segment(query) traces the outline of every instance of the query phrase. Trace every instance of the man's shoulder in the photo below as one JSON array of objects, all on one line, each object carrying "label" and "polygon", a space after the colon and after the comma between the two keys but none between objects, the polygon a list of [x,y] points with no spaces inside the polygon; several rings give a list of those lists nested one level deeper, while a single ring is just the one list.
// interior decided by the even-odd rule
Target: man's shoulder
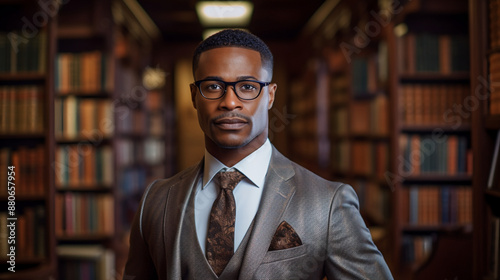
[{"label": "man's shoulder", "polygon": [[278,155],[276,156],[281,157],[281,161],[285,161],[289,163],[295,174],[292,179],[302,182],[296,185],[300,187],[305,187],[309,189],[313,187],[326,187],[331,190],[332,189],[336,189],[345,184],[341,182],[326,179],[296,162],[289,159],[277,151]]},{"label": "man's shoulder", "polygon": [[169,192],[171,188],[179,184],[182,180],[187,178],[191,180],[194,180],[193,174],[197,173],[198,168],[199,170],[199,165],[195,165],[181,171],[178,173],[168,178],[155,180],[153,183],[151,183],[146,192],[148,192],[148,196],[159,197],[163,197]]}]

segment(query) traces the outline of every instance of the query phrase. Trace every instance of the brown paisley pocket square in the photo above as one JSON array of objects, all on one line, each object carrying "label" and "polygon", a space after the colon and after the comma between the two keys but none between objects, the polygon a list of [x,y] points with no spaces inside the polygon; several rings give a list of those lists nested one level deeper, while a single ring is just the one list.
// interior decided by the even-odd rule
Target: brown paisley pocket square
[{"label": "brown paisley pocket square", "polygon": [[270,246],[268,250],[270,251],[286,249],[296,247],[302,245],[302,241],[292,226],[285,221],[282,221],[278,227],[272,239]]}]

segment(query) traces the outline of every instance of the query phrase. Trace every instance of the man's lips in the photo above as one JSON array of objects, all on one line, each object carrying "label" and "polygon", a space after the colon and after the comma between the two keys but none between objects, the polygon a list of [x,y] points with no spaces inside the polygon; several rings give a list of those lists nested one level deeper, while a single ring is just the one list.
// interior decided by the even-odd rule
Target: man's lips
[{"label": "man's lips", "polygon": [[214,121],[214,124],[218,127],[224,130],[236,130],[240,129],[245,126],[248,122],[248,121],[242,118],[234,117],[224,117],[218,119]]}]

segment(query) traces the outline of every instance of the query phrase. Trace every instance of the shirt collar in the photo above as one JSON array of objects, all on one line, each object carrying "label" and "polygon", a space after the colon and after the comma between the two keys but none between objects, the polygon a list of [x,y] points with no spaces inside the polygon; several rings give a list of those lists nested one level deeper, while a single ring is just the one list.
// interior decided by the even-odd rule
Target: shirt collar
[{"label": "shirt collar", "polygon": [[203,183],[202,188],[205,188],[219,171],[223,169],[236,169],[246,176],[256,187],[263,187],[265,181],[265,177],[269,166],[272,152],[272,147],[268,138],[265,143],[259,148],[230,168],[226,166],[213,156],[205,149]]}]

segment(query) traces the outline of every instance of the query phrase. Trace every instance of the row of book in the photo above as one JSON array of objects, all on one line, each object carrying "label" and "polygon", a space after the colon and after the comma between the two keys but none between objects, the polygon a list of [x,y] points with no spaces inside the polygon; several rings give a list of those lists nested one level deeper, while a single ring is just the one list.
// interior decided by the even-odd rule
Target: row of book
[{"label": "row of book", "polygon": [[58,271],[60,279],[91,280],[104,280],[115,279],[115,255],[113,251],[100,245],[58,245],[56,249],[59,264],[58,265]]},{"label": "row of book", "polygon": [[[454,84],[455,85],[446,84],[403,84],[400,90],[400,96],[399,100],[400,106],[400,117],[403,125],[454,125],[468,123],[470,122],[470,117],[465,117],[458,108],[462,108],[469,105],[465,103],[470,93],[470,85]],[[462,110],[467,110],[467,106]]]},{"label": "row of book", "polygon": [[[46,159],[44,148],[41,144],[34,147],[22,146],[18,148],[0,148],[0,182],[6,186],[2,192],[0,197],[7,197],[7,182],[11,182],[16,185],[9,185],[15,187],[15,191],[16,195],[45,195],[46,182],[45,179],[46,173],[45,169]],[[8,171],[9,171],[8,166],[13,166],[13,173],[9,181]]]},{"label": "row of book", "polygon": [[330,92],[329,96],[330,100],[330,104],[333,106],[338,105],[342,105],[347,103],[350,97],[350,85],[347,74],[343,72],[336,72],[332,74],[329,82]]},{"label": "row of book", "polygon": [[82,236],[101,235],[108,236],[114,234],[114,197],[110,194],[81,193],[67,192],[62,193],[57,193],[55,197],[55,228],[56,236],[60,238],[65,237]]},{"label": "row of book", "polygon": [[489,90],[490,94],[489,99],[489,110],[490,114],[495,115],[500,115],[500,52],[495,52],[490,55],[489,60],[489,74],[490,82],[489,86],[490,86]]},{"label": "row of book", "polygon": [[129,109],[128,107],[124,106],[120,106],[115,109],[120,114],[116,121],[116,132],[128,134],[127,133],[139,135],[144,134],[159,136],[164,135],[163,115],[163,111],[148,111],[147,113],[143,111]]},{"label": "row of book", "polygon": [[56,147],[55,160],[53,166],[55,173],[56,186],[62,188],[95,188],[96,186],[105,187],[112,187],[114,180],[114,175],[113,152],[112,147],[107,145],[97,146],[90,144],[82,144],[64,145],[60,145]]},{"label": "row of book", "polygon": [[438,186],[427,186],[413,185],[402,189],[403,193],[402,205],[404,205],[403,222],[412,225],[430,225],[453,224],[470,224],[472,221],[472,188],[469,186],[450,186],[446,185]]},{"label": "row of book", "polygon": [[353,96],[372,94],[377,92],[379,86],[378,85],[377,56],[367,56],[365,57],[356,57],[352,59],[351,66],[352,64],[351,73],[351,84]]},{"label": "row of book", "polygon": [[349,130],[351,134],[357,135],[362,134],[380,135],[383,136],[388,135],[389,131],[389,109],[387,96],[383,94],[379,94],[374,98],[370,100],[355,100],[350,105],[349,111],[350,113],[348,122],[346,119],[344,125],[349,125],[349,128],[344,130]]},{"label": "row of book", "polygon": [[0,73],[8,73],[12,74],[17,73],[45,73],[47,62],[47,33],[41,29],[36,35],[31,38],[25,37],[21,31],[3,32],[0,33]]},{"label": "row of book", "polygon": [[472,174],[472,152],[470,148],[469,141],[466,136],[454,135],[443,135],[439,137],[435,135],[425,134],[401,134],[399,139],[400,141],[400,146],[403,157],[398,163],[408,175],[433,174],[453,175],[462,174]]},{"label": "row of book", "polygon": [[91,51],[93,52],[71,53],[61,53],[57,54],[55,65],[55,89],[60,94],[76,93],[89,94],[96,94],[108,92],[112,92],[113,88],[114,76],[113,71],[112,58],[99,51]]},{"label": "row of book", "polygon": [[73,96],[67,96],[67,97],[55,99],[55,133],[56,139],[69,139],[84,138],[95,142],[100,141],[111,136],[114,130],[114,108],[110,100],[104,99],[84,98],[80,98]]},{"label": "row of book", "polygon": [[444,75],[453,73],[468,72],[470,67],[469,62],[469,44],[467,35],[444,35],[428,33],[409,33],[402,37],[399,37],[397,41],[399,54],[398,53],[399,66],[400,72],[404,74],[429,73],[439,73]]},{"label": "row of book", "polygon": [[408,264],[421,264],[425,262],[429,257],[433,249],[434,237],[431,235],[414,236],[412,235],[404,235],[402,241],[402,256],[401,256],[403,263]]},{"label": "row of book", "polygon": [[0,86],[0,133],[12,134],[19,133],[42,133],[44,130],[43,119],[44,121],[44,96],[42,88],[38,86]]},{"label": "row of book", "polygon": [[490,34],[489,32],[490,38],[490,45],[492,49],[496,49],[500,48],[500,19],[499,21],[500,15],[500,2],[497,0],[490,0],[489,3],[489,10]]},{"label": "row of book", "polygon": [[164,159],[165,145],[162,139],[155,138],[151,138],[143,139],[143,141],[136,141],[129,139],[122,138],[116,140],[117,154],[117,164],[120,166],[125,166],[132,165],[136,163],[153,165],[162,163]]},{"label": "row of book", "polygon": [[384,178],[384,174],[388,171],[389,165],[389,150],[388,143],[383,141],[378,141],[374,142],[365,140],[353,140],[351,141],[343,140],[332,145],[332,170],[343,173],[349,172],[355,175],[360,176],[379,178]]},{"label": "row of book", "polygon": [[[45,209],[43,205],[39,205],[16,209],[16,216],[11,216],[6,212],[0,212],[0,252],[2,259],[7,258],[7,254],[10,253],[10,247],[14,245],[15,251],[16,259],[28,258],[42,258],[46,257],[46,228]],[[8,241],[15,237],[15,243],[8,243]],[[13,223],[16,224],[14,228],[7,226]],[[15,220],[8,220],[8,218],[18,218]]]}]

